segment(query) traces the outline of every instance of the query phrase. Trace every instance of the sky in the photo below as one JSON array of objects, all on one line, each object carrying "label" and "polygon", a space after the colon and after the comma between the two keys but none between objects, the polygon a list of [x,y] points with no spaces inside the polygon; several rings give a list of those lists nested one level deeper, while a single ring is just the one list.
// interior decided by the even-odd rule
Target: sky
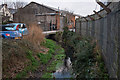
[{"label": "sky", "polygon": [[79,14],[77,15],[85,16],[93,14],[93,10],[99,11],[100,10],[100,6],[97,4],[95,0],[1,0],[3,1],[0,0],[1,2],[0,3],[6,2],[10,2],[13,1],[11,2],[19,1],[23,1],[24,3],[24,1],[28,3],[32,2],[31,1],[39,3],[45,5],[56,8],[60,7],[59,8],[59,9],[66,10],[73,12],[75,13],[73,14]]}]

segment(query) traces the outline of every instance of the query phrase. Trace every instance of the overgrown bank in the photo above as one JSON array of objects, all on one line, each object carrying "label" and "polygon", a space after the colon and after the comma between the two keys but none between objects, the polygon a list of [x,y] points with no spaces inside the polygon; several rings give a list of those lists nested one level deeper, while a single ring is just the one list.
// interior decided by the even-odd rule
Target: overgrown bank
[{"label": "overgrown bank", "polygon": [[48,48],[49,48],[48,54],[41,54],[43,53],[38,54],[38,56],[40,59],[41,61],[42,59],[42,64],[45,64],[47,66],[44,68],[47,68],[42,71],[42,75],[39,77],[44,78],[53,78],[53,77],[52,73],[56,71],[56,66],[58,63],[62,63],[65,57],[64,50],[60,45],[56,44],[57,43],[51,40],[47,39],[46,38],[46,43],[43,43],[42,45],[47,47]]},{"label": "overgrown bank", "polygon": [[[61,33],[57,33],[56,38],[58,39],[55,39],[59,41],[57,42],[61,42],[62,39],[62,45],[64,46],[66,55],[67,56],[71,57],[73,65],[73,70],[76,76],[76,78],[108,78],[108,75],[105,67],[104,62],[102,59],[101,54],[100,56],[100,51],[98,47],[94,41],[90,38],[85,38],[78,35],[74,32],[69,31],[67,27],[65,28],[63,33],[59,32]],[[62,38],[58,37],[62,35]]]},{"label": "overgrown bank", "polygon": [[51,78],[52,76],[52,71],[53,73],[56,69],[56,65],[57,63],[62,61],[64,58],[65,57],[64,50],[61,46],[57,45],[56,42],[53,41],[48,39],[44,39],[46,40],[41,44],[41,51],[40,53],[33,51],[35,50],[31,47],[34,46],[27,41],[23,40],[4,40],[3,43],[4,51],[6,48],[7,52],[3,51],[4,55],[3,53],[3,78],[11,78],[9,77],[16,78],[26,78],[33,77],[37,76],[32,74],[38,70],[42,70],[38,73],[41,73],[41,75],[36,77],[40,78],[39,77],[47,78]]},{"label": "overgrown bank", "polygon": [[[44,77],[52,77],[52,72],[56,70],[56,66],[57,62],[61,62],[64,57],[65,57],[64,53],[64,49],[59,45],[55,44],[57,43],[53,41],[48,39],[45,39],[43,33],[42,35],[42,30],[38,27],[34,25],[33,25],[29,27],[29,34],[22,39],[21,40],[3,39],[2,43],[3,61],[3,78],[22,78],[39,77],[37,78]],[[37,72],[39,72],[39,74],[34,74]],[[45,75],[48,74],[50,75]]]}]

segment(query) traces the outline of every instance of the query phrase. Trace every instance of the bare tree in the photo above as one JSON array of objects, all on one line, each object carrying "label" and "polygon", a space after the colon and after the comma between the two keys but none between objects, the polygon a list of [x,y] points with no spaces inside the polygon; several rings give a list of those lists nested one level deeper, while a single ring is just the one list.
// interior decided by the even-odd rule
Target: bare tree
[{"label": "bare tree", "polygon": [[15,2],[5,2],[6,5],[7,3],[8,8],[19,9],[17,8],[22,8],[28,3],[26,2],[17,1]]},{"label": "bare tree", "polygon": [[13,2],[13,5],[15,9],[22,8],[28,3],[26,2]]},{"label": "bare tree", "polygon": [[65,21],[64,25],[67,26],[72,26],[73,29],[74,27],[74,21],[73,20],[74,16],[73,11],[69,11],[66,9],[61,11],[63,12],[62,13],[65,17]]}]

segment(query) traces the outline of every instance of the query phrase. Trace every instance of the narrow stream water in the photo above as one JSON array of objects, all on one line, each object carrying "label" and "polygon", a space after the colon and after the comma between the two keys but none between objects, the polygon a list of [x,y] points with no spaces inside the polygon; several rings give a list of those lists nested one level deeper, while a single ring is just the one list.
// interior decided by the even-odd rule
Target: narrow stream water
[{"label": "narrow stream water", "polygon": [[74,78],[74,75],[72,75],[72,64],[70,58],[71,57],[67,57],[64,61],[64,63],[59,63],[56,65],[56,69],[57,69],[55,73],[53,73],[53,77],[58,78]]},{"label": "narrow stream water", "polygon": [[[72,63],[70,57],[67,57],[65,58],[63,63],[57,63],[56,68],[56,72],[52,73],[52,74],[54,78],[74,78],[74,75],[72,74],[73,70],[72,67]],[[51,35],[46,38],[51,39],[55,41],[55,35]],[[65,55],[68,56],[68,54]]]}]

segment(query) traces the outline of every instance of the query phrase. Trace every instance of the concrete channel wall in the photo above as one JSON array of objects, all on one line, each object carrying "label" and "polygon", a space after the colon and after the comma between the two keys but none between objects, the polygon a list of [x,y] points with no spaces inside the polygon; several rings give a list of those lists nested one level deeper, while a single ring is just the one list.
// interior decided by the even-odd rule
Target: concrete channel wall
[{"label": "concrete channel wall", "polygon": [[[115,78],[120,77],[120,2],[113,2],[107,5],[108,8],[111,9],[111,12],[107,14],[108,13],[104,10],[102,10],[98,12],[102,17],[101,19],[98,15],[94,14],[89,16],[91,16],[91,17],[95,19],[96,20],[91,20],[90,17],[80,18],[79,17],[76,21],[76,33],[77,33],[82,36],[91,37],[96,40],[98,41],[100,48],[102,52],[102,55],[104,59],[106,66],[108,70],[108,72],[110,76],[110,78]],[[87,20],[84,19],[86,18]]]}]

